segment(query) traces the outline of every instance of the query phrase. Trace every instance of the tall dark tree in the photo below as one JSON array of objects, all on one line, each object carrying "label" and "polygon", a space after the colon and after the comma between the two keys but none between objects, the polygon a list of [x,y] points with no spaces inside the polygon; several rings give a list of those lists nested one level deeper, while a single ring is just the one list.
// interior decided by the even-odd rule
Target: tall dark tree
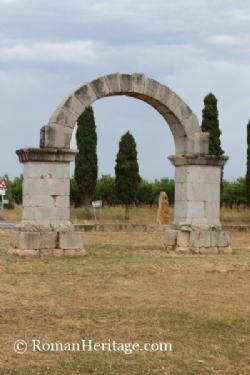
[{"label": "tall dark tree", "polygon": [[116,175],[115,182],[116,191],[117,195],[120,200],[125,206],[125,219],[129,219],[129,208],[131,204],[135,202],[140,179],[139,172],[139,168],[138,164],[137,157],[136,143],[134,137],[128,132],[121,137],[119,144],[119,150],[116,158],[115,175]]},{"label": "tall dark tree", "polygon": [[250,119],[247,125],[247,164],[246,181],[246,193],[247,203],[249,207],[250,205]]},{"label": "tall dark tree", "polygon": [[201,127],[203,131],[209,133],[209,154],[214,155],[221,156],[219,155],[225,154],[221,147],[221,140],[220,142],[221,131],[219,127],[218,111],[217,106],[217,100],[215,96],[210,92],[204,99],[204,107],[202,113],[203,114],[202,123]]},{"label": "tall dark tree", "polygon": [[[221,147],[221,140],[220,142],[221,131],[219,127],[219,116],[217,106],[217,98],[210,92],[204,99],[204,107],[202,113],[202,123],[201,127],[203,131],[209,133],[209,155],[215,155],[220,156],[224,154],[224,152]],[[222,198],[223,184],[223,168],[221,174],[220,194]]]},{"label": "tall dark tree", "polygon": [[85,109],[85,110],[79,118],[77,122],[77,126],[76,137],[77,145],[79,152],[76,156],[75,165],[75,178],[77,186],[77,192],[76,196],[75,201],[76,206],[80,206],[84,204],[86,208],[86,212],[89,217],[89,205],[93,197],[97,181],[98,168],[97,161],[97,138],[95,121],[94,117],[94,113],[91,106]]}]

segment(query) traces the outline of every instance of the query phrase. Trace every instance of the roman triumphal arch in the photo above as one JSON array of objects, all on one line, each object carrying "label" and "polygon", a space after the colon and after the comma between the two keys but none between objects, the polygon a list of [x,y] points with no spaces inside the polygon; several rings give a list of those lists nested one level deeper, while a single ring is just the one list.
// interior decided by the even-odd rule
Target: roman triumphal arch
[{"label": "roman triumphal arch", "polygon": [[202,132],[197,119],[188,106],[173,92],[167,87],[154,80],[137,73],[129,74],[120,74],[116,73],[104,76],[84,85],[73,91],[64,99],[50,118],[48,124],[42,127],[40,135],[40,148],[30,148],[18,150],[17,154],[23,166],[23,210],[21,222],[15,226],[11,233],[11,252],[18,255],[44,256],[81,255],[85,254],[81,234],[75,231],[70,219],[69,189],[70,181],[69,164],[74,160],[77,150],[71,150],[70,145],[73,129],[78,118],[87,106],[101,98],[118,95],[124,95],[136,98],[144,101],[153,107],[161,114],[168,124],[174,137],[175,147],[175,155],[168,158],[175,167],[175,196],[174,223],[167,227],[165,235],[166,250],[178,253],[221,253],[231,251],[230,244],[230,238],[227,232],[223,231],[219,220],[221,170],[228,158],[224,156],[219,156],[208,155],[209,135]]}]

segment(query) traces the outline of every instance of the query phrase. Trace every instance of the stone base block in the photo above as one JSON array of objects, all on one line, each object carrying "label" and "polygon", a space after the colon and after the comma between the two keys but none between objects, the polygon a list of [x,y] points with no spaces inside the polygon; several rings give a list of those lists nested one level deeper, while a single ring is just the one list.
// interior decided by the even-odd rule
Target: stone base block
[{"label": "stone base block", "polygon": [[41,232],[39,231],[35,232],[35,231],[30,232],[26,231],[20,231],[19,227],[16,231],[15,227],[11,232],[10,241],[10,253],[16,255],[21,256],[44,257],[78,256],[82,256],[86,254],[86,253],[83,247],[83,243],[82,236],[80,232],[70,231],[65,231],[61,232],[55,231],[45,231]]},{"label": "stone base block", "polygon": [[165,244],[167,252],[178,254],[228,254],[233,252],[230,246],[231,242],[231,238],[230,233],[222,230],[202,230],[189,228],[185,227],[185,229],[168,229],[165,234]]},{"label": "stone base block", "polygon": [[10,248],[9,252],[10,254],[22,257],[41,257],[39,258],[48,257],[62,257],[67,256],[74,257],[85,256],[87,252],[83,249],[76,249],[66,250],[58,249],[54,249],[28,250],[22,249]]}]

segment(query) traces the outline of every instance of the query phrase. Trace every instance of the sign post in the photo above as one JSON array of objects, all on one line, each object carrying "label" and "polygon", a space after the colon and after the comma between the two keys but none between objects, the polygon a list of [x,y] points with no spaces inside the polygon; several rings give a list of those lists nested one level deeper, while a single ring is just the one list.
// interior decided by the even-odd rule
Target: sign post
[{"label": "sign post", "polygon": [[[98,208],[102,208],[102,200],[97,200],[99,201],[92,201],[92,205],[94,214],[95,222],[96,220],[96,209]],[[100,220],[100,216],[99,214],[99,218]]]},{"label": "sign post", "polygon": [[5,202],[4,197],[6,194],[7,188],[6,184],[4,180],[3,180],[1,181],[0,182],[0,188],[1,204],[1,210],[2,212],[4,208],[4,204],[7,200]]}]

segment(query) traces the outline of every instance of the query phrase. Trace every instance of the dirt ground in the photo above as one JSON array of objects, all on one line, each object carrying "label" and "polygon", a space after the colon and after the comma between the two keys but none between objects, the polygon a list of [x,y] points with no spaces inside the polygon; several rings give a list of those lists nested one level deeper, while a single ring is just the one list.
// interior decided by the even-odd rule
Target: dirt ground
[{"label": "dirt ground", "polygon": [[[233,232],[233,254],[204,256],[193,255],[172,257],[164,252],[162,233],[125,233],[121,232],[87,233],[84,236],[87,254],[84,258],[46,259],[22,259],[5,254],[10,236],[8,230],[0,230],[0,324],[1,334],[0,375],[74,374],[123,375],[127,374],[200,375],[206,374],[229,375],[250,375],[250,233]],[[56,352],[50,351],[32,352],[32,343],[34,339],[46,343],[60,342],[67,343],[90,339],[97,343],[113,340],[122,343],[152,343],[167,342],[172,344],[172,352],[148,351],[141,351],[130,354],[115,351],[95,352]],[[29,348],[25,354],[17,354],[13,347],[15,340],[25,340]]]}]

